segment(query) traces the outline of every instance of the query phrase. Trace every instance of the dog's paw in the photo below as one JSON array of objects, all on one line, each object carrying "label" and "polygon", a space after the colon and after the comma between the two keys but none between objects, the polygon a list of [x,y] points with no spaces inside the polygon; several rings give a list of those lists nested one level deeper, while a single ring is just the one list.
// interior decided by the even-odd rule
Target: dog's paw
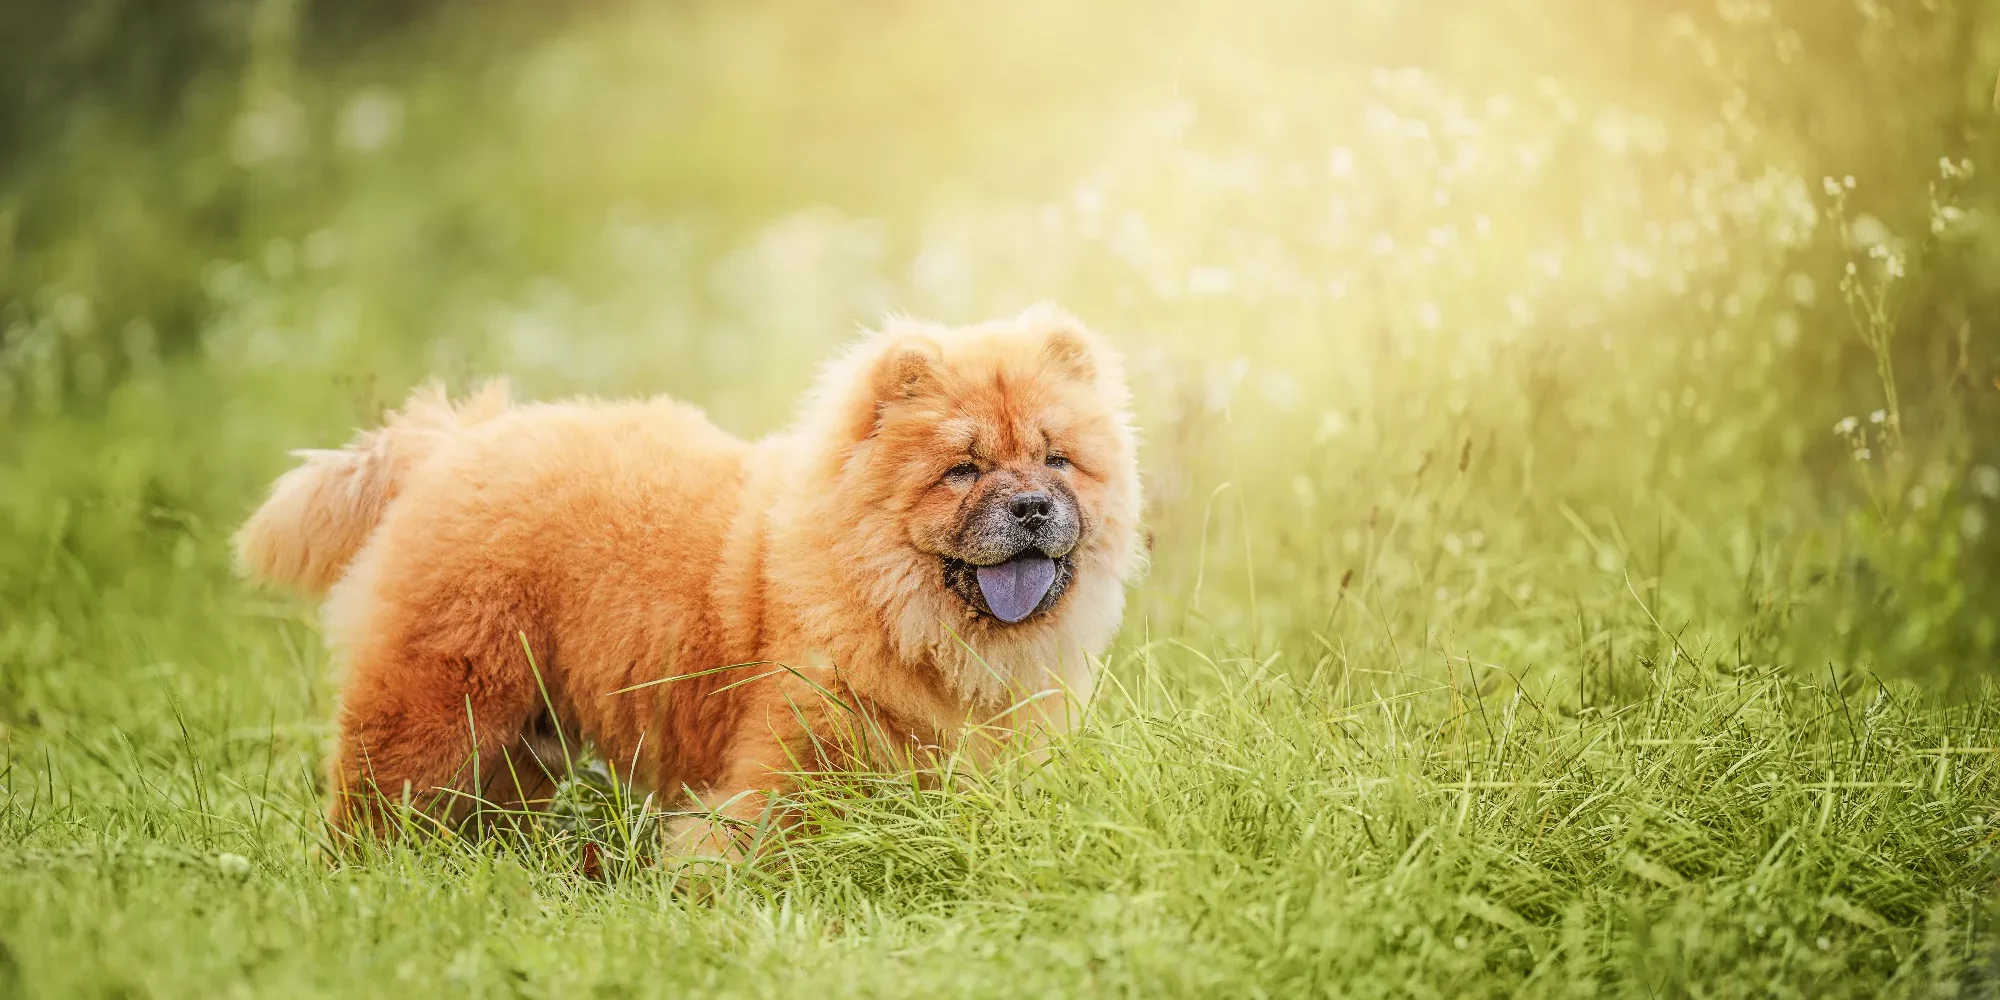
[{"label": "dog's paw", "polygon": [[681,817],[668,827],[663,846],[666,863],[670,865],[701,865],[705,866],[732,865],[747,859],[750,853],[750,837],[747,831],[739,830],[737,822],[724,817],[702,814]]},{"label": "dog's paw", "polygon": [[704,814],[683,817],[671,825],[664,836],[659,868],[670,879],[674,894],[696,902],[712,902],[734,879],[738,866],[749,858],[748,837],[725,819]]}]

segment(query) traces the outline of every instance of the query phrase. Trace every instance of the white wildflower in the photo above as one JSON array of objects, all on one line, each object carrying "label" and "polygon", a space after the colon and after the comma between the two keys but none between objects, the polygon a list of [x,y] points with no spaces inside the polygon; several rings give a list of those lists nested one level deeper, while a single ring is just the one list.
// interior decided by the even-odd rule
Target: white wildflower
[{"label": "white wildflower", "polygon": [[1328,408],[1320,414],[1314,433],[1314,443],[1324,444],[1343,434],[1347,428],[1347,420],[1337,411]]},{"label": "white wildflower", "polygon": [[1790,310],[1786,310],[1778,315],[1774,322],[1773,331],[1773,340],[1781,347],[1790,347],[1797,341],[1800,330],[1800,321],[1797,315]]},{"label": "white wildflower", "polygon": [[1199,295],[1215,295],[1228,293],[1236,289],[1236,280],[1232,272],[1225,268],[1212,266],[1203,266],[1190,269],[1187,276],[1187,287],[1190,294]]},{"label": "white wildflower", "polygon": [[1289,411],[1297,407],[1300,395],[1299,382],[1288,372],[1281,370],[1272,370],[1262,374],[1260,379],[1262,395],[1265,400],[1277,409]]},{"label": "white wildflower", "polygon": [[1344,178],[1353,176],[1355,169],[1354,159],[1350,150],[1345,147],[1338,147],[1332,151],[1329,161],[1329,172],[1336,177]]},{"label": "white wildflower", "polygon": [[1851,226],[1850,233],[1852,244],[1855,248],[1867,247],[1871,249],[1888,244],[1892,236],[1886,225],[1873,215],[1864,213],[1855,218]]},{"label": "white wildflower", "polygon": [[1979,465],[1972,470],[1971,479],[1973,487],[1982,495],[1989,498],[2000,498],[2000,470],[1990,465]]},{"label": "white wildflower", "polygon": [[1317,493],[1315,485],[1309,477],[1302,474],[1293,477],[1292,488],[1296,501],[1301,508],[1309,509],[1315,506],[1317,501]]},{"label": "white wildflower", "polygon": [[403,104],[395,94],[386,90],[371,88],[358,93],[346,103],[341,112],[339,126],[340,141],[348,148],[363,152],[371,152],[383,148],[397,136],[403,123]]}]

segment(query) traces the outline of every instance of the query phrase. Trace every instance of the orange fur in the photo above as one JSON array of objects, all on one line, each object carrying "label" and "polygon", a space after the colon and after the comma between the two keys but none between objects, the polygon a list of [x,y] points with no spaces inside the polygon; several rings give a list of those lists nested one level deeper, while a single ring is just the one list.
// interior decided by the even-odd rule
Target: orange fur
[{"label": "orange fur", "polygon": [[322,595],[331,587],[367,540],[410,469],[455,431],[498,415],[509,406],[505,383],[491,382],[470,400],[451,406],[441,385],[430,383],[414,392],[402,411],[389,415],[383,428],[361,433],[342,450],[301,449],[292,454],[307,461],[276,481],[269,497],[236,536],[239,569],[248,576]]},{"label": "orange fur", "polygon": [[[716,429],[694,408],[666,399],[508,406],[497,387],[454,409],[432,388],[341,452],[309,452],[238,535],[243,565],[252,576],[318,591],[328,587],[327,636],[349,665],[332,768],[335,827],[387,829],[387,805],[404,801],[444,823],[459,819],[473,796],[502,805],[533,805],[562,777],[562,748],[586,741],[643,785],[712,813],[676,828],[674,850],[709,856],[737,851],[736,822],[757,819],[793,771],[823,767],[902,767],[988,731],[1001,743],[1062,726],[1093,684],[1089,660],[1107,645],[1122,613],[1124,583],[1139,567],[1139,482],[1118,355],[1065,314],[1042,306],[1014,318],[954,330],[899,320],[826,367],[793,429],[749,444]],[[943,579],[973,510],[1034,488],[1072,496],[1083,527],[1067,558],[1074,575],[1040,612],[1012,626],[979,611]],[[978,480],[950,472],[970,461]]]}]

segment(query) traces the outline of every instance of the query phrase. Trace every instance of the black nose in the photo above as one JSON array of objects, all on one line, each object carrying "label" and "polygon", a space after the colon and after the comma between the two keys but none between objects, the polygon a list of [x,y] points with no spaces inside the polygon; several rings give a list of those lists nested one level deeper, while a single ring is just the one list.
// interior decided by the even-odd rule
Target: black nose
[{"label": "black nose", "polygon": [[1039,491],[1027,491],[1015,495],[1009,499],[1008,508],[1011,515],[1026,527],[1037,527],[1054,513],[1054,500],[1049,494]]}]

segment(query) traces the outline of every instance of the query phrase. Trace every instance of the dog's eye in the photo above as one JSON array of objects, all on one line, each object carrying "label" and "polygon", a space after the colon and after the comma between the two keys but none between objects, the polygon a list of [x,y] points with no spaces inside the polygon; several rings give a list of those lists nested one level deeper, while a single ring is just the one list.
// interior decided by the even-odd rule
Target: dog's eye
[{"label": "dog's eye", "polygon": [[1058,470],[1068,468],[1071,464],[1066,457],[1058,453],[1050,453],[1045,459],[1045,465],[1050,468]]},{"label": "dog's eye", "polygon": [[968,462],[953,466],[946,474],[946,479],[957,480],[965,480],[976,479],[979,474],[978,465]]}]

